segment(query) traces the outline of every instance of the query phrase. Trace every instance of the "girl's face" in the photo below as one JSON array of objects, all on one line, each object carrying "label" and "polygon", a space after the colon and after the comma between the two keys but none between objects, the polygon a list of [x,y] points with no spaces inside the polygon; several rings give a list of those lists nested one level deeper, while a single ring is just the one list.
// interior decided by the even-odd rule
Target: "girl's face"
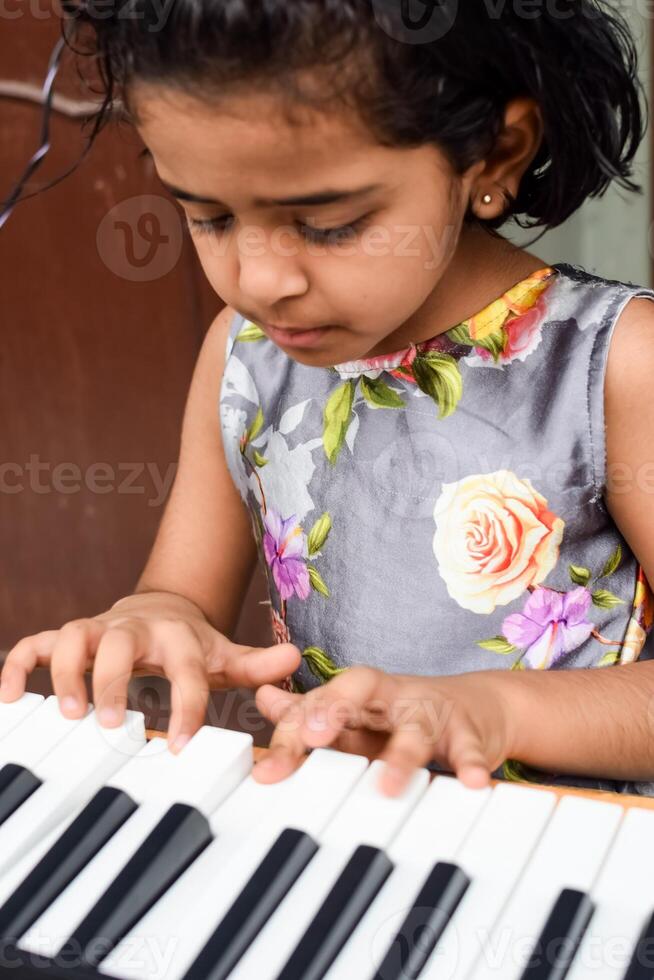
[{"label": "girl's face", "polygon": [[[295,124],[288,123],[272,95],[250,94],[208,103],[172,90],[140,85],[131,96],[139,116],[138,131],[152,153],[159,176],[183,206],[201,264],[212,287],[227,304],[257,324],[294,359],[309,366],[323,366],[393,352],[453,325],[445,320],[434,329],[435,319],[449,309],[443,277],[456,255],[459,268],[485,234],[462,224],[473,182],[483,166],[478,164],[462,177],[456,175],[442,153],[432,145],[413,149],[381,147],[358,120],[342,111],[325,114],[304,109]],[[302,330],[329,326],[308,339],[275,333],[274,325]]]}]

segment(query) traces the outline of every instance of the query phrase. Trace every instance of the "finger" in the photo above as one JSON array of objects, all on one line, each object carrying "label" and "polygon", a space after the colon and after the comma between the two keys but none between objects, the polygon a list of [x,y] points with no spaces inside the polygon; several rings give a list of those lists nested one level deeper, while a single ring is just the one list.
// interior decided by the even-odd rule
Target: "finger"
[{"label": "finger", "polygon": [[275,724],[280,720],[285,709],[296,702],[301,699],[302,695],[290,692],[284,691],[270,684],[265,684],[256,691],[255,698],[255,702],[258,709],[268,720]]},{"label": "finger", "polygon": [[210,661],[213,665],[210,676],[211,687],[228,688],[241,687],[254,688],[282,680],[297,670],[302,661],[302,656],[298,648],[290,643],[279,644],[268,648],[255,648],[232,643],[222,638],[218,642],[220,646],[216,654],[210,656]]},{"label": "finger", "polygon": [[388,733],[372,732],[361,730],[344,730],[332,746],[339,751],[364,756],[372,761],[380,757],[387,745],[390,737]]},{"label": "finger", "polygon": [[124,722],[127,703],[128,685],[131,677],[133,664],[138,654],[139,645],[136,631],[123,625],[106,629],[97,646],[93,674],[93,699],[100,724],[104,727],[111,728],[117,727]]},{"label": "finger", "polygon": [[304,717],[299,735],[310,748],[330,746],[348,728],[366,729],[386,733],[393,727],[392,708],[398,694],[398,679],[392,675],[366,667],[355,667],[347,670],[320,687],[314,689],[306,695],[304,703]]},{"label": "finger", "polygon": [[385,696],[384,704],[389,703],[394,690],[393,677],[367,668],[351,668],[325,684],[304,695],[295,695],[273,689],[261,689],[257,694],[257,702],[263,712],[268,712],[276,722],[267,757],[254,768],[253,774],[258,781],[275,782],[291,774],[301,763],[308,749],[327,746],[335,743],[347,726],[357,726],[361,717],[361,707],[369,704],[373,695],[380,693]]},{"label": "finger", "polygon": [[288,748],[278,732],[278,726],[288,725],[292,719],[293,711],[300,711],[300,703],[306,695],[289,693],[267,683],[256,692],[255,702],[261,714],[276,726],[271,739],[265,758],[256,764],[251,774],[258,783],[275,783],[294,772],[300,764],[304,755],[304,750],[293,751]]},{"label": "finger", "polygon": [[391,735],[381,757],[386,763],[379,779],[379,790],[386,795],[393,796],[401,795],[407,788],[418,767],[424,766],[431,760],[433,753],[433,745],[424,727],[417,722],[408,729],[399,729]]},{"label": "finger", "polygon": [[71,718],[82,718],[87,711],[88,701],[83,675],[92,657],[94,649],[104,627],[99,623],[95,623],[91,620],[79,620],[65,624],[59,632],[53,648],[51,660],[51,672],[54,691],[59,699],[60,709],[65,716]]},{"label": "finger", "polygon": [[[333,748],[339,751],[366,757],[370,761],[377,759],[383,752],[388,742],[390,736],[386,733],[357,730],[344,730],[337,738],[333,744]],[[298,763],[295,758],[291,765],[285,763],[285,757],[279,753],[273,753],[272,760],[268,766],[262,766],[261,772],[256,771],[263,762],[271,758],[268,754],[254,769],[257,780],[263,782],[273,782],[289,774]],[[279,704],[266,715],[272,721],[281,709]],[[302,695],[291,695],[293,699]],[[271,690],[279,692],[274,686]]]},{"label": "finger", "polygon": [[2,671],[0,682],[0,701],[5,702],[15,701],[25,692],[28,675],[38,666],[43,667],[48,665],[59,630],[49,630],[20,640],[7,655]]},{"label": "finger", "polygon": [[209,685],[205,658],[198,639],[194,632],[190,629],[178,631],[176,642],[164,654],[164,668],[171,685],[171,714],[168,738],[168,744],[172,751],[177,752],[181,750],[204,722],[209,694]]},{"label": "finger", "polygon": [[482,788],[490,785],[490,768],[485,755],[483,745],[479,736],[471,725],[460,721],[450,733],[448,748],[448,754],[449,764],[459,780],[466,786],[470,788]]}]

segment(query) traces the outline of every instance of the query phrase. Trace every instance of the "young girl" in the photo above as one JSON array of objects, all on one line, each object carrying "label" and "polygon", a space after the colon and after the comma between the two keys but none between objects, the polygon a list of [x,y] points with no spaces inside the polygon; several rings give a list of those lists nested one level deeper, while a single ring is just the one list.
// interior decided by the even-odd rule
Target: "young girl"
[{"label": "young girl", "polygon": [[[256,686],[259,709],[276,724],[270,757],[256,768],[257,779],[273,782],[293,771],[309,747],[330,745],[386,758],[382,789],[397,794],[417,764],[452,770],[470,786],[484,785],[491,774],[649,792],[654,779],[653,640],[654,523],[651,504],[654,415],[654,290],[607,279],[562,262],[550,265],[497,232],[512,215],[552,229],[615,180],[633,190],[631,163],[643,133],[633,42],[623,21],[598,0],[559,0],[558,4],[406,3],[377,0],[177,0],[167,8],[151,0],[127,0],[109,7],[84,0],[68,10],[70,38],[89,37],[106,85],[106,108],[119,97],[154,160],[161,181],[184,207],[198,256],[213,288],[228,305],[209,329],[188,398],[178,476],[151,556],[136,591],[102,614],[21,640],[6,658],[1,699],[16,700],[35,665],[49,665],[65,715],[78,717],[86,700],[82,672],[93,667],[94,700],[107,727],[121,723],[131,671],[166,674],[172,685],[171,743],[179,749],[203,721],[208,687]],[[229,641],[257,554],[267,571],[276,646],[258,651]]]}]

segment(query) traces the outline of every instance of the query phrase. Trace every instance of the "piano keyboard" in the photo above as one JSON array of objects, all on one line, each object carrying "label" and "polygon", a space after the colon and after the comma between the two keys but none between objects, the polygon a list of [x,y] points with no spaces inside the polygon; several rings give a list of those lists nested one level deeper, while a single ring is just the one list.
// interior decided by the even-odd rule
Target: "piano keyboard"
[{"label": "piano keyboard", "polygon": [[654,975],[654,810],[644,804],[624,807],[622,797],[595,798],[509,783],[472,791],[453,778],[418,770],[403,796],[389,799],[376,790],[381,763],[330,750],[315,749],[296,773],[279,784],[260,785],[252,779],[253,751],[250,735],[204,726],[175,757],[161,737],[146,741],[143,715],[130,711],[121,729],[100,729],[91,707],[82,720],[63,719],[55,699],[27,694],[18,702],[0,707],[0,978],[78,980],[388,980],[643,980]]}]

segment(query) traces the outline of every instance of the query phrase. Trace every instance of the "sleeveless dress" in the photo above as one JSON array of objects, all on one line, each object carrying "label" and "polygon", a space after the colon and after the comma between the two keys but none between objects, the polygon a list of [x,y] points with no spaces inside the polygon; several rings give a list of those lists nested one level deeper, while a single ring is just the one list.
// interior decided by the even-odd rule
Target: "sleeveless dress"
[{"label": "sleeveless dress", "polygon": [[[317,368],[299,364],[267,338],[258,326],[236,313],[230,328],[220,398],[221,431],[229,471],[250,513],[259,556],[267,575],[273,633],[278,642],[292,641],[304,653],[301,667],[286,683],[289,689],[306,691],[356,663],[394,673],[440,676],[480,670],[549,670],[608,667],[654,657],[654,599],[642,569],[603,503],[607,476],[604,418],[604,376],[612,330],[629,299],[639,296],[654,299],[653,289],[598,277],[563,261],[536,271],[472,317],[431,339],[382,357]],[[654,795],[654,784],[591,779],[537,771],[509,760],[493,775]]]}]

